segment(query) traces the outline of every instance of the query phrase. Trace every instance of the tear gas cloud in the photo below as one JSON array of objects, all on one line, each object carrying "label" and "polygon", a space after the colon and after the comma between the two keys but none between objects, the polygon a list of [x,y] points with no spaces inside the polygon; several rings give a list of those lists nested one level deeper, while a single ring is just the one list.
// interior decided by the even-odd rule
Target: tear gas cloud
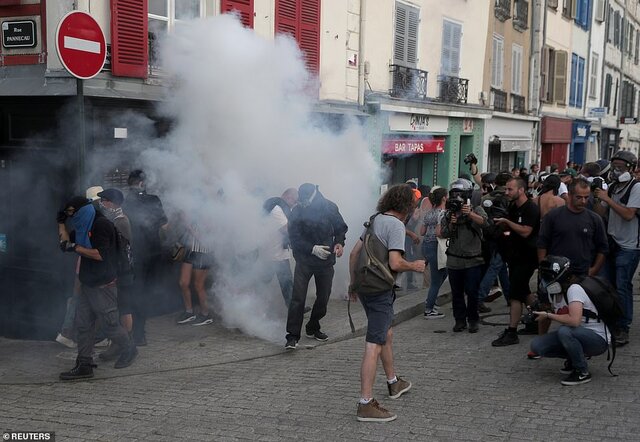
[{"label": "tear gas cloud", "polygon": [[314,100],[310,91],[318,90],[315,80],[306,70],[296,43],[289,37],[278,36],[273,40],[266,39],[243,27],[234,15],[223,15],[211,19],[199,20],[179,28],[160,45],[164,69],[173,86],[166,101],[161,105],[161,112],[176,121],[172,131],[162,142],[150,141],[151,147],[142,153],[140,164],[147,172],[168,211],[179,210],[199,226],[204,241],[215,257],[217,269],[214,273],[214,310],[223,317],[225,325],[238,328],[247,333],[276,342],[281,342],[285,333],[284,319],[286,312],[278,284],[261,281],[260,249],[275,233],[266,221],[261,205],[267,197],[280,195],[287,188],[307,182],[318,184],[321,192],[337,204],[349,227],[345,255],[337,261],[333,296],[344,294],[348,283],[348,253],[362,231],[362,224],[374,209],[379,192],[380,170],[366,143],[362,128],[354,121],[338,133],[318,123],[317,115],[312,112]]}]

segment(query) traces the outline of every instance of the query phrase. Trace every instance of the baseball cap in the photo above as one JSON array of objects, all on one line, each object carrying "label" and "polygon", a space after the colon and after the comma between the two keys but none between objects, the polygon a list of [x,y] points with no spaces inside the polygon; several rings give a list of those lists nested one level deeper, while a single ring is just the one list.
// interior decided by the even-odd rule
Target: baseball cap
[{"label": "baseball cap", "polygon": [[577,172],[575,169],[571,168],[567,168],[558,175],[563,176],[569,176],[569,175],[573,178],[575,178],[577,176]]},{"label": "baseball cap", "polygon": [[112,202],[117,205],[121,205],[124,200],[124,196],[122,192],[118,189],[114,188],[110,188],[105,190],[98,193],[98,197],[105,199]]}]

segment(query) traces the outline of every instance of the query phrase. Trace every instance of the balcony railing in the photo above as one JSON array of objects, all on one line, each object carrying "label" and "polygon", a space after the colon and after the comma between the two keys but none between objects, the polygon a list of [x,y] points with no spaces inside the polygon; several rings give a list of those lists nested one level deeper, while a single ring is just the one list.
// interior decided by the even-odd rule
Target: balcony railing
[{"label": "balcony railing", "polygon": [[526,113],[525,104],[525,97],[523,96],[518,95],[514,94],[511,94],[511,98],[512,108],[513,113],[524,114]]},{"label": "balcony railing", "polygon": [[452,76],[439,75],[437,80],[439,93],[438,100],[446,103],[467,104],[469,80]]},{"label": "balcony railing", "polygon": [[511,0],[495,0],[494,14],[497,19],[504,22],[511,17]]},{"label": "balcony railing", "polygon": [[491,100],[492,106],[495,111],[507,112],[507,92],[502,91],[491,87],[491,94],[492,98]]},{"label": "balcony railing", "polygon": [[426,100],[427,96],[427,80],[428,72],[414,68],[410,68],[398,65],[390,65],[390,71],[392,78],[392,88],[390,92],[391,97],[421,100]]},{"label": "balcony railing", "polygon": [[525,31],[528,27],[528,3],[524,0],[516,0],[514,7],[513,28],[521,32]]}]

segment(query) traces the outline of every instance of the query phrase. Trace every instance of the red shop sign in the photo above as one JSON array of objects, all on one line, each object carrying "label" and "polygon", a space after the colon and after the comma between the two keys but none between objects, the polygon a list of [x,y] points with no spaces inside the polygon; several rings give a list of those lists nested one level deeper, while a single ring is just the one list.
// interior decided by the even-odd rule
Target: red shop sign
[{"label": "red shop sign", "polygon": [[444,153],[445,138],[436,138],[422,139],[408,138],[406,139],[402,138],[400,139],[387,139],[383,140],[382,153],[387,154],[417,154],[440,153]]}]

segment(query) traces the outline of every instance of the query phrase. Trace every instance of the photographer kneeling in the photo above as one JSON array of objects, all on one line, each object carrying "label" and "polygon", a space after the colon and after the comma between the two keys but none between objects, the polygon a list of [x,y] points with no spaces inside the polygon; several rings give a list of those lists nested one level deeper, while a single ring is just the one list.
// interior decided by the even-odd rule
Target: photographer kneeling
[{"label": "photographer kneeling", "polygon": [[537,321],[548,319],[561,323],[560,327],[556,330],[545,335],[534,338],[531,343],[531,351],[543,357],[564,358],[565,362],[560,372],[569,376],[560,382],[568,386],[586,383],[591,381],[591,376],[588,370],[587,357],[599,355],[607,351],[611,333],[603,322],[597,319],[598,311],[582,286],[578,284],[579,279],[571,272],[569,259],[565,257],[549,255],[540,262],[539,269],[540,284],[539,289],[547,294],[554,305],[554,312],[533,311]]}]

